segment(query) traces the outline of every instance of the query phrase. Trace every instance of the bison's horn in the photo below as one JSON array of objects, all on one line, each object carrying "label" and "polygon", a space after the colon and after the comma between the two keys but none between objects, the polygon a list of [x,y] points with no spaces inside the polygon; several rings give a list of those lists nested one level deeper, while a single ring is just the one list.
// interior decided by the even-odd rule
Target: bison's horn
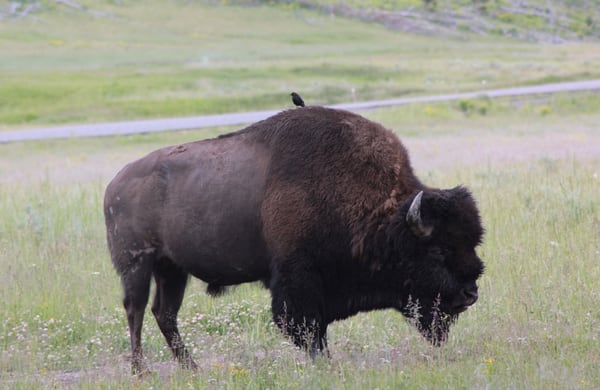
[{"label": "bison's horn", "polygon": [[409,224],[413,232],[419,237],[427,237],[432,233],[433,227],[429,226],[425,226],[421,218],[421,212],[420,214],[422,195],[423,197],[423,191],[420,191],[414,198],[409,208],[406,218],[407,223]]}]

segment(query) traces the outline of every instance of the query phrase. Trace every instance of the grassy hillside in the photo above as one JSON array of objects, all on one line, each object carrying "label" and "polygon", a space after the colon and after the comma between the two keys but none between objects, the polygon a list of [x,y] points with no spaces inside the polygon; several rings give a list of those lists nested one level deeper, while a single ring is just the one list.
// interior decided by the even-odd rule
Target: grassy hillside
[{"label": "grassy hillside", "polygon": [[[445,187],[465,184],[475,193],[487,233],[479,252],[486,264],[478,303],[459,318],[445,347],[433,349],[399,314],[390,310],[363,314],[332,324],[328,332],[332,359],[313,362],[284,338],[270,320],[269,293],[258,285],[243,285],[217,300],[206,296],[203,282],[191,280],[179,318],[181,332],[201,368],[196,374],[177,369],[148,307],[143,332],[143,348],[154,373],[142,379],[130,377],[130,349],[120,283],[108,256],[102,212],[102,196],[107,182],[126,163],[160,147],[212,136],[234,129],[224,128],[120,137],[0,144],[0,377],[0,388],[163,389],[444,389],[600,389],[600,314],[599,310],[600,248],[600,94],[592,92],[491,100],[486,98],[388,108],[364,113],[398,132],[409,151],[417,174],[427,185]],[[54,124],[291,107],[289,92],[297,89],[310,105],[395,96],[441,93],[584,78],[599,78],[600,49],[588,36],[557,45],[521,40],[502,34],[450,30],[427,36],[335,14],[288,4],[228,5],[224,2],[144,1],[80,1],[84,8],[50,0],[0,4],[0,129],[14,129]],[[437,15],[452,3],[439,1],[436,10],[426,11],[420,2],[381,2],[383,10],[402,5],[402,12]],[[347,0],[349,10],[370,9]],[[576,2],[542,2],[566,7]]]},{"label": "grassy hillside", "polygon": [[374,0],[307,0],[292,2],[283,0],[282,3],[289,4],[293,3],[302,7],[320,9],[333,15],[337,14],[353,18],[382,24],[390,28],[407,32],[435,36],[465,37],[473,34],[480,35],[497,35],[523,40],[551,43],[579,40],[597,40],[600,36],[600,0],[547,1],[543,0],[520,1],[506,0]]},{"label": "grassy hillside", "polygon": [[50,1],[15,2],[1,6],[0,41],[0,130],[59,124],[149,118],[291,107],[289,92],[297,89],[309,104],[328,104],[360,100],[452,92],[563,80],[600,77],[600,52],[594,42],[578,42],[559,45],[544,45],[519,41],[496,35],[482,36],[471,34],[465,39],[410,34],[357,20],[331,16],[318,10],[301,9],[294,5],[225,5],[221,2],[143,1],[84,1],[73,3]]}]

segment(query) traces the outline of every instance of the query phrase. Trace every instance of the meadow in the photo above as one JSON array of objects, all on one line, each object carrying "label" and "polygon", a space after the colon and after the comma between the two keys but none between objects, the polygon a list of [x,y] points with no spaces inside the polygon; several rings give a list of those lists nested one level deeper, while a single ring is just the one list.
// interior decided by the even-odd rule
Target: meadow
[{"label": "meadow", "polygon": [[[583,389],[600,388],[600,284],[600,95],[592,92],[513,99],[476,99],[445,103],[409,105],[361,113],[395,130],[409,150],[417,175],[427,184],[440,187],[467,185],[478,201],[486,234],[479,252],[487,267],[480,281],[480,301],[460,317],[443,348],[431,347],[401,315],[391,310],[367,313],[331,325],[328,336],[332,358],[312,361],[285,339],[271,322],[269,292],[254,284],[240,286],[216,300],[206,295],[203,282],[191,280],[179,317],[180,331],[200,367],[196,373],[177,369],[148,307],[142,343],[153,374],[140,379],[130,376],[129,341],[120,284],[107,252],[101,201],[106,184],[124,164],[162,146],[215,136],[235,129],[224,128],[119,137],[0,144],[0,389],[51,388],[112,389],[167,388],[204,389],[312,389],[483,388]],[[498,39],[451,41],[398,34],[373,26],[303,12],[303,16],[318,22],[318,29],[284,8],[205,7],[211,23],[226,23],[231,35],[215,34],[209,41],[185,35],[195,22],[198,35],[216,31],[195,21],[187,3],[157,9],[134,3],[104,2],[106,9],[121,18],[82,18],[86,27],[75,32],[76,23],[54,8],[38,16],[55,28],[44,28],[27,18],[28,27],[0,23],[3,48],[0,68],[0,127],[10,129],[57,123],[187,114],[176,102],[190,101],[189,113],[204,112],[196,105],[199,82],[208,98],[234,102],[228,110],[287,107],[290,88],[305,87],[313,104],[346,101],[351,84],[361,96],[388,97],[405,90],[420,93],[452,92],[480,87],[483,76],[495,87],[593,76],[598,53],[591,44],[543,46]],[[198,39],[215,44],[207,65],[192,47]],[[174,15],[168,29],[148,29],[161,14]],[[325,57],[330,39],[339,42],[340,51]],[[250,44],[243,42],[241,20],[248,22]],[[130,82],[139,70],[143,83]],[[124,26],[111,33],[105,24]],[[340,95],[327,92],[343,84]],[[148,109],[133,110],[136,101]],[[248,99],[248,106],[241,105],[237,98]],[[182,88],[188,76],[192,87]],[[273,100],[258,98],[272,94]]]},{"label": "meadow", "polygon": [[[418,175],[427,183],[445,188],[463,183],[471,188],[479,203],[487,233],[480,252],[487,269],[480,282],[481,300],[458,320],[447,345],[434,349],[395,311],[365,313],[330,326],[331,360],[311,361],[282,336],[270,320],[269,293],[259,285],[244,285],[215,300],[204,294],[204,284],[196,279],[190,284],[180,315],[180,329],[201,367],[197,373],[182,372],[171,361],[170,353],[148,309],[143,333],[146,357],[156,374],[141,380],[129,376],[129,342],[119,283],[106,250],[102,212],[102,197],[105,184],[123,163],[162,145],[210,136],[231,129],[218,129],[114,138],[41,142],[0,146],[3,158],[0,207],[0,263],[1,271],[0,378],[2,387],[15,388],[70,386],[77,388],[357,388],[593,388],[599,385],[600,316],[597,311],[600,249],[600,220],[599,215],[600,165],[597,150],[585,151],[600,140],[600,114],[574,110],[557,114],[566,97],[554,97],[542,105],[557,107],[544,117],[533,107],[500,124],[507,115],[501,110],[467,118],[456,105],[416,106],[363,113],[395,129],[411,152]],[[555,140],[539,154],[526,154],[517,162],[509,158],[512,146],[526,144],[533,150],[544,140]],[[416,129],[429,127],[427,113],[433,108],[455,117],[431,133]],[[569,95],[579,108],[597,99],[597,95]],[[474,159],[454,159],[451,148]],[[428,154],[448,154],[445,159],[428,159]],[[411,126],[405,127],[403,117],[413,118]],[[21,171],[12,180],[8,171]],[[18,158],[26,150],[32,154]]]}]

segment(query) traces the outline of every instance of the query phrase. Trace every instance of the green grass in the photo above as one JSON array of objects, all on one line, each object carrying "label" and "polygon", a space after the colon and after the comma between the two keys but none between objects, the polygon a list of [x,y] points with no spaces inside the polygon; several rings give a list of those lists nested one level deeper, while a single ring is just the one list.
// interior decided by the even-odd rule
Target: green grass
[{"label": "green grass", "polygon": [[[481,301],[456,324],[449,344],[441,349],[430,348],[399,315],[390,311],[360,316],[332,325],[330,339],[333,356],[331,362],[318,362],[314,366],[279,335],[269,321],[268,294],[256,286],[246,286],[217,301],[204,296],[200,282],[191,283],[180,318],[185,338],[203,367],[196,377],[181,372],[167,378],[148,379],[149,384],[184,387],[188,382],[199,389],[209,385],[234,388],[257,387],[394,388],[402,384],[417,387],[510,387],[516,384],[530,388],[584,388],[600,384],[598,361],[600,318],[594,309],[600,293],[596,286],[600,273],[597,266],[600,248],[598,240],[598,167],[571,161],[543,161],[524,167],[470,169],[434,177],[430,180],[439,185],[469,184],[479,201],[487,233],[481,252],[488,268],[481,282]],[[125,371],[128,363],[118,357],[128,352],[124,313],[120,307],[120,289],[105,248],[100,208],[101,187],[94,185],[65,187],[43,182],[27,188],[3,187],[4,197],[0,205],[3,255],[1,262],[3,278],[0,334],[2,379],[22,384],[39,382],[47,387],[57,372],[109,365],[116,359]],[[143,335],[147,358],[155,362],[169,359],[169,353],[149,311]],[[121,378],[106,378],[106,386],[136,386],[125,374]],[[102,386],[102,381],[87,384],[91,387]]]},{"label": "green grass", "polygon": [[576,43],[561,45],[542,45],[499,38],[471,37],[464,40],[451,40],[403,34],[378,25],[337,18],[311,11],[277,6],[228,6],[194,2],[189,3],[152,1],[141,4],[133,2],[89,2],[90,9],[106,12],[104,17],[70,10],[48,2],[30,18],[3,21],[0,25],[0,130],[60,124],[178,116],[291,107],[289,92],[297,89],[309,104],[326,104],[403,96],[480,90],[484,79],[488,88],[553,81],[600,77],[595,43]]}]

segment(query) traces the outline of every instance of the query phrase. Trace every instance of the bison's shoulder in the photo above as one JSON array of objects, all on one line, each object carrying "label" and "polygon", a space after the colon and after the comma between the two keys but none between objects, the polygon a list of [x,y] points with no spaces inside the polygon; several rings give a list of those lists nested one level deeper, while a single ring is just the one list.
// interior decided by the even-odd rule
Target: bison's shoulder
[{"label": "bison's shoulder", "polygon": [[423,187],[413,172],[407,151],[394,133],[380,125],[363,117],[346,111],[317,107],[307,107],[302,109],[286,111],[254,125],[251,131],[258,142],[263,142],[270,154],[267,195],[268,207],[263,208],[265,219],[275,227],[281,216],[278,210],[298,210],[296,215],[288,215],[295,230],[289,235],[297,235],[298,226],[307,231],[313,226],[343,226],[345,232],[337,232],[344,242],[351,242],[353,254],[358,257],[364,252],[366,239],[393,215],[401,201],[414,191]]}]

